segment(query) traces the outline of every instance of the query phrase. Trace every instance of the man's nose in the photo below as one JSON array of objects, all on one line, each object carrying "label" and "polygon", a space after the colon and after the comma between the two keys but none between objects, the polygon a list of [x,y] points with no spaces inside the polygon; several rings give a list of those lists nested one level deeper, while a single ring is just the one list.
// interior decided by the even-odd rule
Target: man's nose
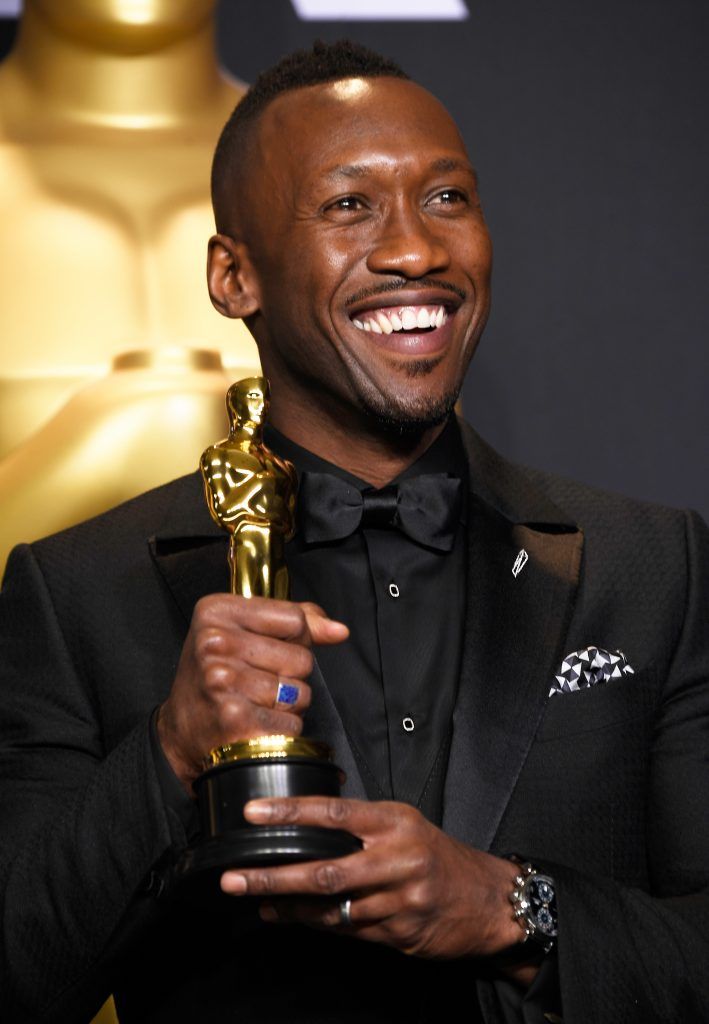
[{"label": "man's nose", "polygon": [[387,218],[378,237],[367,258],[368,269],[375,273],[395,273],[410,278],[417,278],[433,272],[446,270],[451,260],[448,249],[444,241],[427,222],[425,216],[414,210],[396,210]]}]

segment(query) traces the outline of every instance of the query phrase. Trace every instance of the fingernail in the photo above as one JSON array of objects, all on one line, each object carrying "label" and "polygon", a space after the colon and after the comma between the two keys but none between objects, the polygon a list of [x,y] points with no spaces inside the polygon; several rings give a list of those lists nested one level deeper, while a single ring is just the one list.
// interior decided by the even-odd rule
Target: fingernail
[{"label": "fingernail", "polygon": [[266,922],[275,922],[279,920],[278,914],[274,906],[270,904],[261,904],[258,911],[261,919]]},{"label": "fingernail", "polygon": [[223,892],[230,894],[239,895],[247,892],[247,881],[244,875],[233,872],[227,872],[222,875],[220,884]]},{"label": "fingernail", "polygon": [[269,820],[272,816],[273,809],[271,804],[268,801],[256,800],[247,802],[244,808],[244,816],[249,820],[253,822],[261,822]]}]

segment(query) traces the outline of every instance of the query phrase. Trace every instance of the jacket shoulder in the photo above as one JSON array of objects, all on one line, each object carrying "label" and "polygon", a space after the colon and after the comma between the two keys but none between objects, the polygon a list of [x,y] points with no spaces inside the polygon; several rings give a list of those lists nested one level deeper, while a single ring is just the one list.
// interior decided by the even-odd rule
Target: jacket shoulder
[{"label": "jacket shoulder", "polygon": [[543,489],[550,499],[563,508],[576,519],[581,528],[587,528],[595,524],[617,525],[624,523],[635,528],[640,523],[655,523],[659,526],[674,529],[683,529],[687,510],[646,501],[591,485],[553,473],[525,466],[520,468],[534,486]]},{"label": "jacket shoulder", "polygon": [[473,478],[482,478],[484,488],[495,495],[498,505],[504,505],[506,512],[531,522],[536,511],[556,510],[556,521],[575,525],[587,532],[605,527],[636,532],[645,528],[684,532],[687,515],[702,523],[701,517],[686,510],[645,501],[595,486],[551,472],[512,461],[503,456],[484,440],[467,423],[461,423],[461,429],[468,454]]},{"label": "jacket shoulder", "polygon": [[211,520],[202,495],[202,483],[198,472],[176,479],[144,493],[94,517],[33,543],[30,548],[40,565],[45,566],[69,560],[100,562],[115,562],[130,557],[130,552],[138,550],[147,552],[147,542],[174,521],[184,522],[186,532],[210,532]]}]

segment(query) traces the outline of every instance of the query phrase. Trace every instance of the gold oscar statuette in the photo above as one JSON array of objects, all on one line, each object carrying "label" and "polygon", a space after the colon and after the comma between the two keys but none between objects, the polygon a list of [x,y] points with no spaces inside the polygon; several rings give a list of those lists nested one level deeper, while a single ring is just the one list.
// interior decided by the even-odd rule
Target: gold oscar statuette
[{"label": "gold oscar statuette", "polygon": [[[206,770],[195,782],[202,827],[202,837],[187,850],[177,870],[183,878],[212,877],[231,867],[274,864],[342,856],[361,848],[358,840],[344,831],[298,826],[276,827],[250,825],[243,817],[243,807],[248,800],[264,796],[339,795],[342,773],[332,761],[330,747],[315,739],[277,735],[235,740],[209,752]],[[290,590],[284,545],[294,534],[297,479],[294,467],[266,447],[262,436],[269,405],[269,384],[263,377],[250,377],[231,385],[226,400],[230,424],[229,436],[204,450],[200,463],[208,507],[214,521],[229,535],[228,561],[231,593],[247,597],[289,599]]]}]

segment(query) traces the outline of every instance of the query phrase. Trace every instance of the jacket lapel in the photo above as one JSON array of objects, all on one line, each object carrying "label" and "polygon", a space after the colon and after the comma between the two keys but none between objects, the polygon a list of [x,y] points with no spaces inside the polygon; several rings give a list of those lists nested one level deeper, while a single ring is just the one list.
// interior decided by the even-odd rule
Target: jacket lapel
[{"label": "jacket lapel", "polygon": [[[470,461],[471,495],[468,522],[468,597],[460,685],[453,722],[453,734],[444,794],[443,828],[448,833],[479,848],[489,849],[522,767],[548,697],[550,681],[561,658],[576,591],[582,548],[582,532],[532,484],[524,472],[501,459],[469,429],[462,427]],[[519,553],[525,551],[528,559],[516,577],[511,571]]]},{"label": "jacket lapel", "polygon": [[208,594],[228,591],[227,537],[212,520],[205,503],[200,474],[195,473],[175,481],[169,505],[155,533],[148,541],[151,556],[156,567],[187,625],[191,619],[194,606],[200,598]]},{"label": "jacket lapel", "polygon": [[366,791],[340,716],[317,662],[309,682],[312,689],[312,701],[304,719],[304,735],[327,742],[331,749],[333,762],[343,771],[345,779],[342,789],[342,796],[349,798],[367,800]]}]

